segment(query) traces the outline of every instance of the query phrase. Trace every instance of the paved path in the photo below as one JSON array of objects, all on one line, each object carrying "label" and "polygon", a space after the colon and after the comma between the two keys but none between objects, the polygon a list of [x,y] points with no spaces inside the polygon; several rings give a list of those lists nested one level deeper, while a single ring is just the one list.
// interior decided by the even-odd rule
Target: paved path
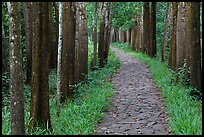
[{"label": "paved path", "polygon": [[105,113],[104,111],[104,117],[101,122],[97,125],[95,133],[97,135],[107,135],[105,134],[114,135],[142,135],[140,134],[147,135],[165,135],[170,134],[168,130],[166,119],[166,115],[164,111],[163,100],[160,93],[155,86],[150,73],[146,65],[140,62],[129,55],[116,48],[111,48],[121,61],[121,67],[118,73],[112,78],[112,82],[115,88],[115,94],[112,99],[112,103],[109,108]]}]

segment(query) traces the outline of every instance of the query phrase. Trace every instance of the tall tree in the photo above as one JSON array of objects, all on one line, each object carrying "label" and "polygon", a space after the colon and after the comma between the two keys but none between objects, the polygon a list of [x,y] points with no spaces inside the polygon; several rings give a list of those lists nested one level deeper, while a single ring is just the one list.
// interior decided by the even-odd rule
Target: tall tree
[{"label": "tall tree", "polygon": [[152,2],[151,5],[151,12],[150,27],[150,42],[149,55],[153,57],[156,56],[156,2]]},{"label": "tall tree", "polygon": [[74,71],[75,53],[75,20],[74,16],[75,16],[72,8],[73,4],[73,2],[64,2],[63,5],[63,11],[62,15],[63,19],[62,28],[62,38],[63,42],[62,47],[62,55],[61,79],[61,86],[62,84],[61,91],[61,102],[64,102],[67,98],[72,99],[73,99],[73,92],[71,89],[71,85],[74,84]]},{"label": "tall tree", "polygon": [[150,50],[150,13],[149,6],[149,2],[144,2],[143,9],[143,47],[142,52],[145,53],[146,51],[145,49],[149,49],[147,50],[148,54],[149,54]]},{"label": "tall tree", "polygon": [[59,116],[60,111],[61,95],[61,71],[62,63],[61,65],[62,59],[61,61],[62,57],[62,24],[63,20],[62,16],[63,8],[63,3],[61,2],[59,2],[59,22],[58,20],[59,24],[59,31],[57,32],[59,32],[58,36],[59,34],[58,39],[59,37],[58,42],[59,40],[58,45],[59,43],[58,48],[58,57],[57,64],[58,62],[57,67],[57,92],[56,111],[57,116]]},{"label": "tall tree", "polygon": [[98,54],[99,65],[101,68],[104,67],[104,42],[105,44],[104,40],[105,22],[105,17],[106,7],[107,3],[106,2],[102,2],[101,7],[100,22],[100,26],[99,39]]},{"label": "tall tree", "polygon": [[85,5],[85,2],[78,2],[81,13],[81,27],[79,26],[81,30],[80,32],[79,30],[80,34],[80,40],[79,38],[81,47],[80,51],[81,49],[80,53],[81,55],[80,62],[81,64],[79,73],[80,75],[80,80],[85,80],[86,76],[88,73],[88,32],[87,21],[87,17]]},{"label": "tall tree", "polygon": [[18,5],[20,3],[14,2],[9,2],[7,3],[9,14],[10,19],[9,22],[9,32],[10,52],[10,104],[11,124],[11,134],[14,135],[24,135],[25,133],[25,129],[24,110],[24,102],[23,85],[22,66],[22,55],[21,46],[20,33],[20,29]]},{"label": "tall tree", "polygon": [[98,14],[97,10],[98,12],[98,2],[95,2],[94,7],[95,7],[94,14],[94,30],[93,34],[94,32],[93,39],[94,46],[93,57],[93,61],[91,63],[91,69],[94,70],[96,65],[97,51],[97,26]]},{"label": "tall tree", "polygon": [[166,36],[167,30],[168,20],[169,8],[169,4],[167,1],[166,6],[166,11],[164,23],[164,34],[162,44],[162,62],[166,61],[165,60],[165,56],[166,52],[165,53],[166,49]]},{"label": "tall tree", "polygon": [[172,34],[171,39],[171,44],[170,51],[169,62],[169,66],[174,70],[176,70],[176,56],[177,42],[176,43],[177,39],[176,40],[177,36],[176,38],[177,22],[177,18],[178,8],[178,4],[177,2],[173,2],[172,5],[172,31],[171,36]]},{"label": "tall tree", "polygon": [[50,30],[49,21],[49,6],[51,6],[51,2],[36,2],[32,4],[33,6],[33,19],[35,20],[34,25],[34,29],[33,34],[34,32],[33,42],[34,40],[33,46],[32,53],[32,69],[31,90],[31,96],[30,117],[30,129],[36,127],[38,122],[39,126],[51,128],[50,114],[49,103],[49,88],[48,79],[49,69],[49,65],[50,53],[49,55],[50,47],[50,39],[49,34],[48,36]]},{"label": "tall tree", "polygon": [[137,19],[138,21],[137,20],[138,24],[136,39],[136,47],[137,51],[141,51],[141,29],[140,31],[141,27],[141,25],[140,21],[141,23],[140,19],[141,19],[139,15]]},{"label": "tall tree", "polygon": [[176,43],[177,41],[176,56],[177,54],[176,59],[176,70],[178,73],[178,68],[182,66],[184,62],[184,51],[186,40],[185,42],[186,26],[186,11],[187,13],[186,8],[185,2],[179,2],[178,5],[178,9],[177,26],[177,39]]},{"label": "tall tree", "polygon": [[188,14],[187,31],[188,38],[187,41],[188,46],[189,44],[190,50],[190,84],[194,87],[200,90],[201,91],[202,82],[201,79],[201,54],[200,37],[200,2],[189,2],[188,5]]},{"label": "tall tree", "polygon": [[109,14],[108,18],[109,16],[108,20],[107,33],[106,42],[107,40],[107,42],[105,46],[104,55],[104,60],[106,65],[108,61],[108,56],[110,44],[111,32],[112,23],[113,9],[113,2],[110,2],[110,9]]},{"label": "tall tree", "polygon": [[3,20],[2,22],[2,74],[6,69],[7,71],[7,66],[6,53],[5,39],[4,27],[3,26]]},{"label": "tall tree", "polygon": [[31,2],[25,2],[23,3],[24,9],[24,16],[25,26],[26,42],[26,54],[27,62],[27,66],[26,75],[27,73],[26,79],[26,83],[30,84],[31,79],[32,65],[32,54],[33,38],[33,22],[32,9]]},{"label": "tall tree", "polygon": [[[55,49],[58,49],[58,44],[59,40],[58,42],[59,38],[59,2],[54,2],[55,15],[54,13],[55,17],[54,20],[55,18],[55,25],[54,29],[55,35],[55,41],[54,39],[55,43]],[[56,55],[57,57],[57,52]],[[57,65],[57,60],[56,63]]]},{"label": "tall tree", "polygon": [[136,42],[137,30],[138,26],[137,17],[135,14],[134,21],[134,27],[133,31],[132,35],[133,33],[132,40],[132,50],[136,50]]},{"label": "tall tree", "polygon": [[53,69],[57,67],[57,51],[56,53],[57,49],[57,46],[55,46],[54,31],[53,17],[52,12],[52,3],[50,7],[49,5],[49,22],[50,28],[49,26],[50,31],[49,29],[50,44],[50,69]]}]

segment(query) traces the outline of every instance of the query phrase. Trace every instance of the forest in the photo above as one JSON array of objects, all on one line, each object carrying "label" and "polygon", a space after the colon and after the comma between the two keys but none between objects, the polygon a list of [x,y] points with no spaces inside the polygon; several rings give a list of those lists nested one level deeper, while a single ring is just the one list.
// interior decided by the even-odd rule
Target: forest
[{"label": "forest", "polygon": [[202,135],[202,37],[202,2],[1,2],[2,6],[2,127],[2,135]]}]

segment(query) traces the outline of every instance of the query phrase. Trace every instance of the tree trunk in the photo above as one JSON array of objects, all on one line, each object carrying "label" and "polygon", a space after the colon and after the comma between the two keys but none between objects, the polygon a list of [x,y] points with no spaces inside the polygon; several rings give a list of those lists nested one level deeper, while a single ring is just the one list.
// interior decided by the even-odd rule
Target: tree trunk
[{"label": "tree trunk", "polygon": [[58,48],[58,59],[57,64],[58,62],[57,69],[57,94],[56,109],[56,113],[59,118],[60,109],[61,97],[61,88],[62,84],[61,86],[62,81],[61,76],[62,62],[61,64],[62,60],[62,29],[63,17],[62,19],[63,11],[63,3],[61,2],[59,2],[59,22],[58,20],[59,24],[59,31],[57,32],[59,32],[58,36],[59,34],[58,39],[59,37],[58,42],[59,40],[58,45],[59,43]]},{"label": "tree trunk", "polygon": [[151,37],[150,42],[150,56],[155,57],[156,55],[156,2],[152,2],[151,7],[151,21],[150,25],[151,29],[150,27],[151,32],[150,39]]},{"label": "tree trunk", "polygon": [[201,78],[201,54],[200,37],[200,2],[189,2],[188,5],[188,17],[187,32],[188,38],[187,40],[187,44],[189,44],[190,50],[190,84],[194,87],[200,90],[201,92],[202,88],[201,90],[202,83]]},{"label": "tree trunk", "polygon": [[149,56],[150,53],[150,13],[149,6],[149,2],[144,2],[143,13],[143,46],[142,53],[145,53],[146,52],[146,48]]},{"label": "tree trunk", "polygon": [[140,26],[140,18],[137,18],[138,22],[137,20],[138,24],[137,22],[138,26],[137,24],[138,28],[137,29],[136,42],[136,48],[138,52],[141,51],[141,39]]},{"label": "tree trunk", "polygon": [[104,66],[104,42],[105,44],[104,39],[104,35],[105,31],[104,33],[105,27],[105,15],[106,7],[107,3],[105,2],[103,2],[102,5],[100,17],[100,26],[99,41],[98,52],[98,56],[99,64],[100,68],[103,68]]},{"label": "tree trunk", "polygon": [[166,13],[164,23],[164,33],[162,45],[162,62],[166,61],[165,60],[165,55],[166,51],[165,53],[166,49],[166,35],[167,31],[168,19],[169,5],[169,4],[167,1],[166,8]]},{"label": "tree trunk", "polygon": [[53,69],[57,67],[57,55],[56,50],[57,52],[57,47],[55,46],[54,31],[53,27],[54,27],[53,21],[52,8],[52,4],[49,8],[49,21],[50,29],[49,33],[50,41],[50,69]]},{"label": "tree trunk", "polygon": [[95,6],[94,17],[94,30],[93,34],[94,32],[93,39],[94,47],[93,56],[93,60],[91,64],[91,70],[95,70],[96,65],[97,51],[97,26],[98,14],[97,10],[98,12],[98,4],[99,3],[95,2]]},{"label": "tree trunk", "polygon": [[178,8],[178,4],[177,2],[173,2],[172,7],[172,14],[173,12],[172,17],[172,22],[173,20],[172,29],[171,43],[170,54],[170,62],[169,67],[170,65],[171,69],[176,70],[176,52],[177,46],[176,42],[177,44],[176,40],[177,42],[176,38],[177,22],[177,16]]},{"label": "tree trunk", "polygon": [[26,79],[26,83],[29,84],[30,84],[31,80],[32,64],[32,55],[33,39],[33,23],[32,10],[31,3],[29,2],[25,2],[23,3],[24,9],[24,14],[25,22],[25,26],[26,42],[26,51],[27,65],[27,69],[26,73],[27,73]]},{"label": "tree trunk", "polygon": [[81,50],[80,48],[81,52],[81,56],[80,61],[81,65],[80,70],[80,80],[85,80],[86,78],[87,73],[88,75],[88,32],[87,21],[87,17],[85,5],[85,2],[79,2],[79,6],[82,13],[81,16],[81,31],[78,32],[82,33],[80,35],[81,39],[80,37]]},{"label": "tree trunk", "polygon": [[132,40],[132,50],[136,50],[136,41],[137,31],[137,26],[138,28],[137,24],[138,26],[137,21],[137,17],[135,14],[134,21],[134,26]]},{"label": "tree trunk", "polygon": [[64,102],[67,98],[72,99],[73,99],[73,95],[72,86],[74,84],[75,80],[74,76],[75,72],[74,73],[75,53],[75,21],[74,14],[72,8],[72,2],[67,2],[63,3],[63,11],[62,15],[63,19],[62,26],[62,42],[63,40],[62,49],[62,57],[61,80],[62,84],[61,93],[62,93],[61,97],[61,102]]},{"label": "tree trunk", "polygon": [[116,38],[116,42],[119,42],[119,29],[117,28],[115,28]]},{"label": "tree trunk", "polygon": [[110,44],[110,40],[111,36],[110,34],[111,34],[112,23],[113,9],[113,2],[110,2],[110,11],[108,21],[108,26],[107,30],[108,28],[107,37],[107,47],[105,47],[104,58],[105,64],[107,64],[108,60],[108,56]]},{"label": "tree trunk", "polygon": [[186,10],[186,6],[185,8],[184,2],[180,2],[179,4],[178,2],[178,12],[177,27],[177,48],[176,55],[177,53],[176,62],[176,71],[178,72],[179,67],[181,67],[183,65],[184,61],[184,54],[183,50],[184,52],[185,42],[186,44],[185,40],[186,26],[186,15],[185,15],[187,11]]},{"label": "tree trunk", "polygon": [[18,7],[18,3],[16,2],[8,2],[7,5],[8,5],[9,17],[10,17],[9,24],[9,31],[10,51],[10,104],[11,124],[11,134],[14,135],[24,135],[25,133],[25,129],[24,110],[24,102],[23,85],[22,66],[22,53],[21,48],[20,31],[19,14]]},{"label": "tree trunk", "polygon": [[7,66],[6,53],[5,39],[4,27],[3,26],[3,20],[2,22],[2,73],[3,73],[7,70]]},{"label": "tree trunk", "polygon": [[31,96],[30,117],[30,129],[31,129],[37,126],[41,126],[45,128],[47,127],[51,130],[50,112],[49,105],[49,89],[48,76],[49,72],[50,46],[50,37],[48,36],[50,28],[49,23],[49,6],[51,6],[50,2],[38,2],[31,4],[34,6],[33,9],[33,18],[35,20],[34,25],[34,29],[33,33],[34,35],[33,40],[34,40],[32,52],[32,69],[31,90]]},{"label": "tree trunk", "polygon": [[55,33],[54,36],[55,34],[55,41],[54,39],[55,43],[55,50],[56,48],[55,52],[56,62],[56,67],[57,65],[57,51],[58,47],[59,33],[59,2],[55,2],[54,4],[55,12],[55,25],[54,29]]}]

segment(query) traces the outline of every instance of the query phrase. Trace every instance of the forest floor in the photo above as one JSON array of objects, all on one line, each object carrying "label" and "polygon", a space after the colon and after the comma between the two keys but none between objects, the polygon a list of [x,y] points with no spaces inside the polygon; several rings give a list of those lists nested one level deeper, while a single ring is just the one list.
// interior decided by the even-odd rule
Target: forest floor
[{"label": "forest floor", "polygon": [[151,77],[150,71],[147,66],[136,59],[125,53],[117,48],[111,47],[116,56],[120,59],[121,63],[121,67],[116,75],[115,74],[111,80],[114,86],[115,92],[112,98],[111,97],[112,103],[104,113],[104,116],[100,123],[96,127],[95,135],[100,135],[134,135],[166,135],[171,134],[167,125],[167,115],[164,109],[164,102],[161,95],[160,91],[156,87]]}]

